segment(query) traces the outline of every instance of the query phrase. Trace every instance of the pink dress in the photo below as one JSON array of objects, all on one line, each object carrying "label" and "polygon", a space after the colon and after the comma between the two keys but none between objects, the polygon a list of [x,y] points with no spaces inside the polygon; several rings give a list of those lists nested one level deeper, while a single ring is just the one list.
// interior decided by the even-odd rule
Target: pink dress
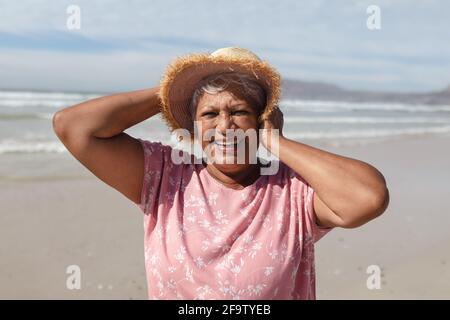
[{"label": "pink dress", "polygon": [[145,160],[145,172],[140,207],[144,214],[145,250],[145,263],[149,299],[315,299],[314,243],[332,228],[321,228],[316,225],[313,209],[313,189],[295,172],[280,162],[277,175],[261,175],[257,181],[242,190],[228,188],[210,176],[203,164],[174,164],[171,160],[171,147],[160,143],[140,140],[144,150]]}]

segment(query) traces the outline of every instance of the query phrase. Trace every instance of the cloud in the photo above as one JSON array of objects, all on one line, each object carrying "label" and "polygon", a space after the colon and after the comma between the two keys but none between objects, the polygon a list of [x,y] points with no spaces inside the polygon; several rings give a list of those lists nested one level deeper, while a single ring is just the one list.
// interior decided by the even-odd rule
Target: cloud
[{"label": "cloud", "polygon": [[[0,47],[2,59],[0,67],[15,75],[15,86],[29,85],[28,75],[41,68],[24,61],[18,61],[14,54],[18,54],[24,59],[38,55],[40,60],[31,60],[57,73],[60,65],[77,65],[62,83],[63,77],[47,76],[43,83],[51,88],[66,83],[76,89],[91,84],[93,90],[102,90],[110,84],[112,89],[147,83],[150,75],[136,70],[140,65],[152,71],[151,80],[163,70],[165,64],[177,55],[199,51],[212,51],[219,47],[235,45],[248,47],[277,66],[283,75],[306,80],[338,81],[346,87],[385,90],[428,90],[446,86],[450,81],[450,45],[446,39],[450,24],[446,13],[450,8],[450,3],[445,1],[377,1],[382,13],[382,30],[370,32],[366,27],[366,8],[372,1],[333,2],[329,1],[255,1],[212,1],[201,0],[188,2],[179,0],[165,1],[99,1],[77,0],[81,10],[81,31],[70,31],[66,29],[67,7],[74,1],[23,0],[19,2],[0,0]],[[88,65],[98,71],[92,78],[101,77],[102,81],[86,80],[84,71]],[[127,79],[122,82],[115,78]]]}]

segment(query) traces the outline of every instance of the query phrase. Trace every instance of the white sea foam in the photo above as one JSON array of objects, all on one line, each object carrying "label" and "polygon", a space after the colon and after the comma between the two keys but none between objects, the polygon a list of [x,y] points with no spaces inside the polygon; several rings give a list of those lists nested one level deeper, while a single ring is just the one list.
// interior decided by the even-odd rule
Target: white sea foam
[{"label": "white sea foam", "polygon": [[[440,126],[442,127],[420,128],[388,129],[375,129],[349,130],[334,132],[327,131],[309,132],[287,132],[285,133],[288,138],[301,140],[305,139],[325,141],[326,140],[331,143],[340,144],[347,139],[358,139],[362,144],[368,143],[375,138],[384,138],[406,136],[418,136],[444,134],[450,134],[450,126]],[[68,151],[64,145],[58,141],[43,141],[46,135],[32,135],[28,134],[23,140],[7,139],[0,141],[0,154],[13,153],[63,153]],[[151,141],[161,141],[156,137],[152,137]]]},{"label": "white sea foam", "polygon": [[98,94],[64,93],[35,92],[7,91],[0,91],[0,107],[10,107],[14,108],[21,107],[38,107],[42,106],[47,107],[53,107],[58,108],[64,106],[68,106],[100,96]]},{"label": "white sea foam", "polygon": [[[358,110],[376,110],[414,112],[429,112],[450,111],[450,105],[416,105],[396,103],[350,102],[294,99],[284,99],[280,101],[280,106],[285,110],[317,112],[344,112]],[[0,91],[0,107],[37,107],[42,106],[59,108],[64,106],[68,106],[104,95],[105,94],[97,94],[53,92],[12,91]]]},{"label": "white sea foam", "polygon": [[52,119],[53,115],[53,113],[0,113],[0,121],[12,121],[25,120],[40,119],[47,120]]},{"label": "white sea foam", "polygon": [[390,129],[374,129],[352,130],[348,130],[336,132],[325,132],[321,131],[317,132],[289,132],[286,134],[289,138],[296,139],[327,139],[364,138],[371,138],[386,137],[419,135],[438,134],[445,134],[450,133],[450,126],[442,126],[440,127],[416,128]]},{"label": "white sea foam", "polygon": [[0,91],[0,100],[33,100],[37,99],[42,100],[80,100],[86,98],[99,96],[98,94],[74,93],[52,92],[43,92],[21,91]]},{"label": "white sea foam", "polygon": [[406,118],[396,117],[398,118],[390,117],[310,117],[306,116],[302,117],[298,116],[286,116],[286,114],[284,119],[285,123],[353,123],[358,124],[358,123],[381,124],[385,123],[394,124],[404,124],[421,123],[425,124],[430,123],[450,123],[450,118],[443,118],[411,117]]},{"label": "white sea foam", "polygon": [[19,141],[11,139],[7,139],[0,141],[0,154],[13,153],[63,153],[68,151],[63,144],[57,141],[43,141],[39,142],[33,141]]},{"label": "white sea foam", "polygon": [[[285,132],[289,138],[298,139],[307,139],[339,144],[358,140],[364,143],[376,140],[387,140],[416,135],[448,135],[450,131],[450,105],[412,105],[397,103],[367,103],[296,100],[283,99],[280,104],[285,116],[286,128]],[[57,139],[49,123],[56,109],[68,106],[100,96],[95,94],[52,92],[8,91],[0,91],[0,154],[15,153],[63,153],[67,151],[63,144]],[[128,133],[147,140],[169,142],[170,135],[159,116],[147,120],[140,124],[127,130]],[[307,128],[302,132],[302,125],[294,124],[307,124]]]},{"label": "white sea foam", "polygon": [[396,103],[378,103],[356,102],[343,102],[331,101],[309,100],[286,99],[279,102],[282,109],[295,111],[322,112],[340,112],[372,110],[377,111],[392,111],[415,112],[446,112],[450,111],[450,105],[416,105]]}]

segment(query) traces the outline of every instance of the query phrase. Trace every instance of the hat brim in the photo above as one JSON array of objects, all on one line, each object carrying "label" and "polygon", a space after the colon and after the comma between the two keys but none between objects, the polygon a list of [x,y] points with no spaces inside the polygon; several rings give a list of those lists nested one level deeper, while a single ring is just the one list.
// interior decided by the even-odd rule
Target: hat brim
[{"label": "hat brim", "polygon": [[246,59],[237,57],[217,56],[213,56],[205,54],[192,54],[185,56],[179,57],[169,64],[160,82],[159,96],[161,101],[162,117],[171,131],[181,128],[193,131],[193,122],[190,116],[189,107],[195,88],[199,81],[210,75],[225,72],[236,72],[250,74],[261,85],[266,92],[267,98],[266,105],[264,110],[260,117],[262,119],[270,114],[277,106],[280,94],[280,76],[278,72],[265,61],[259,61],[255,59]]}]

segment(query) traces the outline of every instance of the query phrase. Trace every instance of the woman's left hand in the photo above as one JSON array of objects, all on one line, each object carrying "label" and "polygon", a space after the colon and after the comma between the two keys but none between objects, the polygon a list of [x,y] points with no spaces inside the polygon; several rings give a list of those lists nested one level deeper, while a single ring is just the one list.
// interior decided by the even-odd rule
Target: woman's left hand
[{"label": "woman's left hand", "polygon": [[269,116],[264,118],[262,124],[260,128],[263,129],[261,133],[261,141],[264,147],[272,153],[277,155],[278,151],[278,144],[279,140],[282,136],[282,130],[284,122],[284,117],[282,112],[277,106]]}]

